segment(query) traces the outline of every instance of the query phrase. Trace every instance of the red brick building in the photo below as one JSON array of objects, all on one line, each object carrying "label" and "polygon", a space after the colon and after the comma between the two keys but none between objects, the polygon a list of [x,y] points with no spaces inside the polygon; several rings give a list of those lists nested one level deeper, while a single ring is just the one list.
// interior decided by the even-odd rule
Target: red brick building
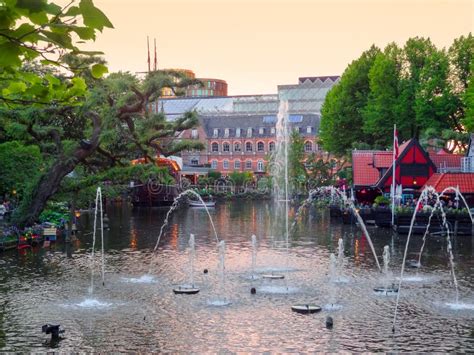
[{"label": "red brick building", "polygon": [[[200,118],[201,122],[200,127],[194,130],[190,130],[183,133],[183,138],[200,139],[206,146],[206,151],[182,152],[183,163],[192,166],[209,165],[211,169],[226,174],[236,171],[242,172],[247,171],[257,174],[264,174],[270,154],[275,151],[276,143],[276,115],[226,115],[224,116],[204,116]],[[289,129],[298,131],[305,141],[305,153],[319,152],[316,135],[319,128],[320,117],[316,114],[289,115]]]}]

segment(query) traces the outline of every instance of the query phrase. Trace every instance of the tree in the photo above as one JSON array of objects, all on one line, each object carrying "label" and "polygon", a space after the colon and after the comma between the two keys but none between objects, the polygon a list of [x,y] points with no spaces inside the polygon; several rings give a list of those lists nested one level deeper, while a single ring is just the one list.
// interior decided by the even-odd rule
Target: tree
[{"label": "tree", "polygon": [[471,88],[469,79],[472,74],[472,69],[469,65],[474,58],[474,37],[470,34],[456,39],[448,51],[436,48],[429,39],[416,37],[408,39],[402,49],[391,43],[381,52],[373,46],[347,67],[340,80],[327,95],[323,105],[320,135],[325,149],[339,156],[345,155],[351,148],[374,149],[392,148],[392,128],[395,123],[401,140],[415,137],[430,145],[443,146],[453,151],[465,149],[467,141],[466,129],[474,127],[472,116]]},{"label": "tree", "polygon": [[290,142],[288,152],[288,163],[289,187],[289,191],[292,191],[294,193],[299,193],[303,191],[306,180],[306,170],[304,164],[304,141],[298,131],[294,130],[290,134]]},{"label": "tree", "polygon": [[470,133],[474,132],[474,58],[471,61],[471,70],[470,77],[468,80],[467,87],[464,95],[463,96],[463,102],[465,106],[465,118],[463,119],[463,123],[466,128]]},{"label": "tree", "polygon": [[[3,140],[20,140],[26,144],[37,144],[45,163],[45,170],[31,181],[31,188],[25,192],[21,205],[14,217],[19,226],[34,223],[49,199],[57,193],[74,192],[105,179],[117,182],[133,177],[144,178],[158,172],[166,181],[169,177],[153,164],[155,154],[170,155],[188,147],[199,147],[179,139],[180,132],[197,124],[196,114],[190,113],[172,122],[168,122],[163,114],[151,111],[148,104],[159,96],[163,87],[169,87],[178,94],[182,88],[194,82],[173,71],[158,71],[150,73],[142,82],[130,75],[116,74],[105,80],[98,80],[107,70],[102,61],[94,57],[98,52],[82,52],[72,43],[75,34],[82,40],[95,39],[96,32],[112,25],[105,15],[93,5],[91,0],[80,0],[78,6],[72,6],[74,2],[63,8],[43,0],[35,2],[7,2],[0,10],[0,22],[6,30],[0,30],[0,64],[6,64],[0,74],[1,81],[0,116],[4,124],[1,136]],[[150,164],[145,167],[130,167],[129,160],[142,156]],[[64,179],[74,171],[76,179]]]},{"label": "tree", "polygon": [[403,136],[408,138],[413,137],[419,138],[421,131],[420,121],[417,116],[415,107],[416,103],[416,97],[420,90],[420,79],[422,71],[426,64],[428,58],[436,49],[429,39],[415,37],[407,40],[403,50],[403,63],[401,71],[400,88],[400,92],[398,105],[399,121],[400,123],[399,130],[403,132]]},{"label": "tree", "polygon": [[17,141],[11,141],[0,144],[0,196],[4,197],[13,194],[17,196],[16,198],[23,196],[28,185],[28,181],[33,177],[37,175],[44,169],[41,155],[38,146],[34,145],[25,145]]},{"label": "tree", "polygon": [[366,105],[370,90],[369,79],[368,74],[374,63],[376,57],[381,51],[373,45],[369,50],[364,52],[359,58],[351,63],[346,69],[341,77],[339,82],[333,87],[327,95],[321,111],[322,114],[320,132],[320,136],[322,144],[325,150],[332,152],[338,156],[343,156],[351,149],[354,143],[365,141],[370,138],[369,144],[373,143],[369,136],[365,135],[363,130],[364,122],[362,112]]},{"label": "tree", "polygon": [[392,43],[387,46],[384,51],[377,54],[368,75],[370,91],[366,106],[362,109],[363,121],[363,130],[366,135],[373,137],[374,145],[387,146],[391,145],[393,125],[397,123],[400,129],[403,125],[398,122],[399,118],[397,106],[399,97],[399,88],[401,64],[401,57],[402,51],[396,44]]}]

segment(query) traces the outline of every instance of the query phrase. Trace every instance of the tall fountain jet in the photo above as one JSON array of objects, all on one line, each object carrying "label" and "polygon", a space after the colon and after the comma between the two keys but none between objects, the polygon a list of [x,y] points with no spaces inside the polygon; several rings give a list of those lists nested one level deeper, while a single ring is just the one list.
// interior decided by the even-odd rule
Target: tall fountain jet
[{"label": "tall fountain jet", "polygon": [[96,192],[95,207],[94,216],[93,237],[93,241],[91,255],[91,281],[90,285],[89,292],[92,295],[94,291],[94,264],[95,250],[97,227],[98,212],[100,213],[99,217],[100,221],[101,241],[101,272],[102,284],[105,285],[105,268],[104,245],[104,234],[103,215],[103,211],[102,194],[101,189],[102,188],[98,187]]},{"label": "tall fountain jet", "polygon": [[[275,201],[278,205],[282,201],[284,204],[283,213],[280,207],[277,210],[279,214],[284,213],[285,233],[286,263],[285,268],[287,271],[289,264],[289,194],[288,159],[289,131],[288,133],[288,101],[282,99],[280,102],[276,125],[276,148],[273,156],[273,160],[270,171],[273,178],[273,193]],[[270,274],[262,275],[263,278],[278,279],[283,279],[285,275],[272,273]]]}]

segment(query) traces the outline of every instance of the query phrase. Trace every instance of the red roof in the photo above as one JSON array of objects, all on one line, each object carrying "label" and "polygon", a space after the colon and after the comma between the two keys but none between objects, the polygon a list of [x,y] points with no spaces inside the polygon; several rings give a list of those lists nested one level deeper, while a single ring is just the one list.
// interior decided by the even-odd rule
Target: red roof
[{"label": "red roof", "polygon": [[435,165],[436,165],[437,169],[444,168],[451,168],[460,169],[461,167],[461,160],[464,156],[463,155],[453,154],[448,153],[443,150],[441,150],[437,152],[430,151],[429,154],[430,158]]},{"label": "red roof", "polygon": [[459,187],[460,193],[474,193],[474,173],[435,173],[429,179],[424,186],[432,186],[438,193],[443,191],[446,187]]},{"label": "red roof", "polygon": [[376,168],[386,168],[390,167],[393,163],[393,152],[389,151],[386,151],[382,152],[375,152],[374,155],[374,164]]},{"label": "red roof", "polygon": [[378,169],[374,167],[374,154],[381,153],[386,153],[382,151],[365,151],[353,151],[352,154],[353,178],[353,182],[354,186],[371,186],[375,184],[379,179],[380,175]]}]

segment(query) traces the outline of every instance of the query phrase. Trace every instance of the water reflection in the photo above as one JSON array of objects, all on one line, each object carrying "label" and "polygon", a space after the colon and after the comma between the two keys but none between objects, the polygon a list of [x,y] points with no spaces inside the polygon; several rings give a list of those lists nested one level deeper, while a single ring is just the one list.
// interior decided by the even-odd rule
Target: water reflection
[{"label": "water reflection", "polygon": [[[399,351],[474,351],[474,342],[471,329],[474,311],[467,306],[473,303],[474,268],[472,238],[460,237],[453,245],[464,307],[459,310],[448,307],[454,294],[446,257],[444,238],[429,238],[425,251],[423,270],[409,270],[406,275],[411,279],[401,300],[400,319],[400,332],[391,337],[391,324],[394,299],[373,295],[372,288],[380,284],[380,277],[365,237],[357,227],[331,222],[325,213],[310,210],[301,217],[290,238],[289,265],[292,269],[285,280],[254,280],[242,277],[250,273],[252,248],[250,236],[256,234],[258,241],[257,272],[285,264],[285,250],[281,246],[284,236],[281,221],[275,219],[275,206],[266,202],[239,201],[219,204],[212,212],[219,238],[226,241],[226,292],[233,304],[226,308],[209,307],[206,303],[218,293],[218,254],[216,242],[206,212],[200,209],[180,209],[174,214],[158,248],[154,275],[146,275],[152,250],[167,210],[158,208],[132,210],[124,206],[109,207],[110,230],[106,232],[106,268],[108,281],[105,287],[98,287],[94,296],[109,307],[81,307],[77,305],[89,305],[86,292],[89,281],[90,226],[93,217],[83,214],[77,242],[67,245],[58,244],[46,249],[27,250],[23,253],[11,251],[0,254],[0,351],[48,351],[40,325],[47,323],[60,323],[66,330],[66,338],[57,345],[58,351],[137,352],[165,351],[170,352],[234,352]],[[201,290],[199,294],[190,297],[174,295],[171,288],[186,279],[188,260],[187,245],[190,233],[196,235],[196,283]],[[393,235],[390,231],[372,229],[376,252],[381,256],[385,244],[390,246],[392,270],[397,277],[406,237]],[[350,281],[334,285],[335,298],[328,286],[329,254],[336,251],[339,238],[343,238],[344,254],[343,273]],[[291,313],[290,305],[310,300],[321,305],[330,305],[333,298],[339,307],[309,317]],[[329,313],[334,319],[334,330],[326,330],[324,320]],[[414,255],[420,250],[421,240],[414,240],[408,251]],[[264,292],[288,288],[291,292]],[[257,295],[250,294],[250,287],[257,287]]]}]

